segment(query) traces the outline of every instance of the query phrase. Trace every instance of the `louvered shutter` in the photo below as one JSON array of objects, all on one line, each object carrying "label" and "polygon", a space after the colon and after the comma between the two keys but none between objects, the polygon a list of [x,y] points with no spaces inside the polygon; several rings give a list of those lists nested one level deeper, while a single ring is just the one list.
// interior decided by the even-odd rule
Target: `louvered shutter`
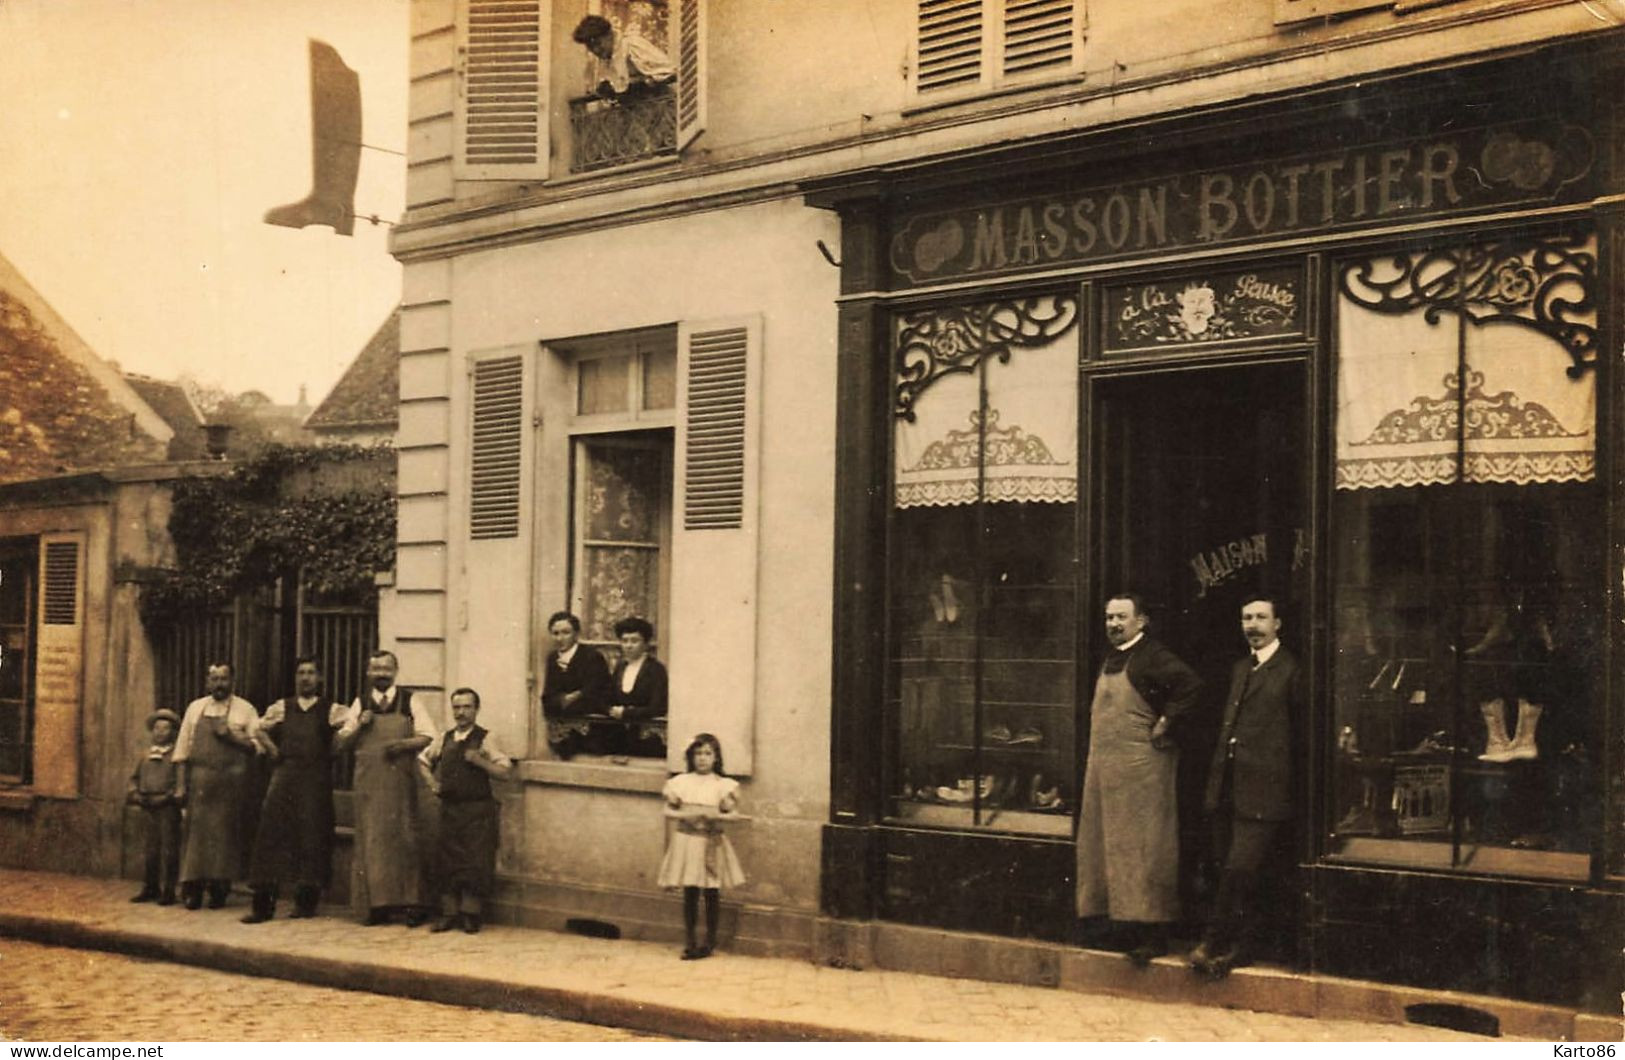
[{"label": "louvered shutter", "polygon": [[983,0],[918,0],[917,44],[915,68],[915,89],[921,94],[978,84],[982,81],[984,27]]},{"label": "louvered shutter", "polygon": [[670,631],[664,636],[671,683],[669,765],[682,770],[685,743],[697,731],[710,731],[721,739],[729,772],[748,773],[752,770],[756,661],[759,430],[762,345],[760,319],[754,317],[683,325],[679,331],[678,366],[679,388],[675,464],[679,478],[674,493],[679,515],[673,526]]},{"label": "louvered shutter", "polygon": [[40,538],[39,624],[37,629],[33,723],[33,790],[44,796],[73,797],[79,794],[80,763],[79,759],[83,688],[83,646],[85,626],[84,539],[80,533],[45,534]]},{"label": "louvered shutter", "polygon": [[1001,0],[1004,9],[1001,71],[1005,77],[1027,76],[1044,71],[1064,71],[1074,66],[1078,38],[1073,0]]},{"label": "louvered shutter", "polygon": [[677,147],[680,151],[703,131],[706,119],[706,99],[705,80],[706,52],[704,0],[675,0],[676,24],[670,35],[676,42],[676,63],[678,74],[676,85],[677,131]]},{"label": "louvered shutter", "polygon": [[520,522],[524,422],[523,357],[516,355],[476,359],[471,368],[470,514],[468,531],[473,539],[518,537]]},{"label": "louvered shutter", "polygon": [[542,179],[547,176],[548,130],[547,74],[547,0],[461,0],[458,24],[457,176],[467,179]]}]

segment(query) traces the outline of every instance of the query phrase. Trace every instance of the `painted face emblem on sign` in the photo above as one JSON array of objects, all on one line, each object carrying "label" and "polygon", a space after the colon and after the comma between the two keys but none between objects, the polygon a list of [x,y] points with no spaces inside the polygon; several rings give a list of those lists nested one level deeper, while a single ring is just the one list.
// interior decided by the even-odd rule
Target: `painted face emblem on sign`
[{"label": "painted face emblem on sign", "polygon": [[959,222],[951,218],[942,222],[919,237],[915,245],[914,256],[916,266],[924,272],[932,273],[959,254],[964,245],[964,231]]}]

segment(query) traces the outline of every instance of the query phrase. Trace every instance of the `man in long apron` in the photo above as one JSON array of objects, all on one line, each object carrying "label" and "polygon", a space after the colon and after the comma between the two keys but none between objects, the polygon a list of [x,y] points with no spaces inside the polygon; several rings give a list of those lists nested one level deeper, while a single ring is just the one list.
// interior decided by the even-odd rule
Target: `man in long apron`
[{"label": "man in long apron", "polygon": [[296,693],[270,705],[262,716],[255,740],[274,762],[252,855],[249,878],[253,887],[253,909],[242,921],[257,924],[273,918],[279,883],[293,886],[293,918],[314,917],[322,890],[329,882],[334,822],[331,755],[334,729],[348,717],[345,708],[320,695],[323,680],[317,660],[307,656],[297,660],[294,679]]},{"label": "man in long apron", "polygon": [[1091,707],[1090,738],[1078,828],[1077,853],[1077,911],[1080,918],[1107,916],[1131,930],[1129,959],[1141,967],[1168,951],[1167,928],[1179,917],[1177,780],[1178,749],[1174,736],[1179,720],[1194,706],[1201,683],[1195,672],[1164,646],[1147,635],[1149,620],[1142,598],[1126,592],[1112,597],[1106,604],[1106,630],[1112,649],[1099,672]]},{"label": "man in long apron", "polygon": [[210,909],[224,906],[232,880],[240,874],[242,863],[241,819],[249,763],[257,749],[253,737],[259,718],[253,704],[233,694],[234,675],[230,663],[209,664],[205,683],[209,694],[190,703],[183,716],[172,761],[182,767],[176,796],[186,807],[187,815],[179,876],[185,908],[195,911],[201,907],[206,890]]},{"label": "man in long apron", "polygon": [[356,757],[353,790],[355,813],[355,838],[352,875],[352,906],[366,927],[386,923],[394,913],[402,915],[407,926],[414,927],[427,920],[422,875],[421,841],[417,809],[416,755],[434,740],[433,720],[415,714],[410,692],[394,685],[399,663],[393,653],[382,649],[369,658],[368,679],[372,687],[352,703],[334,740],[339,749],[353,748]]}]

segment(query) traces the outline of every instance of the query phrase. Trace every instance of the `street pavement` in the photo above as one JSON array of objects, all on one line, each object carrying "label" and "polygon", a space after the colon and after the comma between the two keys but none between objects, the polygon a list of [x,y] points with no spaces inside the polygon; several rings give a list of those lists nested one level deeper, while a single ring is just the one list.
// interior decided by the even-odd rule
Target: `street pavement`
[{"label": "street pavement", "polygon": [[673,1039],[578,1022],[263,979],[92,950],[62,948],[0,938],[0,1039],[31,1042],[92,1041],[149,1042],[393,1041],[570,1042],[668,1041]]},{"label": "street pavement", "polygon": [[[674,947],[658,943],[599,939],[495,924],[475,936],[399,926],[361,927],[337,909],[317,918],[243,925],[247,899],[239,894],[221,911],[130,904],[131,882],[0,869],[0,936],[98,950],[349,990],[560,1019],[695,1039],[799,1040],[1072,1041],[1485,1041],[1471,1035],[1417,1025],[1306,1018],[873,969],[857,971],[819,966],[806,961],[719,953],[708,960],[681,962]],[[410,1021],[382,1020],[362,1033],[369,1038],[414,1040],[430,1036],[430,1029]],[[233,1026],[221,1040],[242,1040]],[[324,1025],[335,1039],[347,1035]]]}]

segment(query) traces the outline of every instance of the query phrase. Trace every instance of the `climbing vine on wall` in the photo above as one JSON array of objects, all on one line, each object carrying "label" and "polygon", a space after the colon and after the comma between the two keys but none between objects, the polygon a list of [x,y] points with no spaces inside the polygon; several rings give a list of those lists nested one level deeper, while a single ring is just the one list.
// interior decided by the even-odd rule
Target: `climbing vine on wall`
[{"label": "climbing vine on wall", "polygon": [[175,566],[158,571],[142,588],[141,607],[144,620],[150,624],[221,605],[243,592],[274,584],[280,577],[297,572],[308,592],[325,597],[357,596],[372,592],[374,573],[394,566],[396,518],[391,450],[350,446],[268,446],[241,462],[225,475],[181,478],[174,487],[168,529],[175,548]]}]

